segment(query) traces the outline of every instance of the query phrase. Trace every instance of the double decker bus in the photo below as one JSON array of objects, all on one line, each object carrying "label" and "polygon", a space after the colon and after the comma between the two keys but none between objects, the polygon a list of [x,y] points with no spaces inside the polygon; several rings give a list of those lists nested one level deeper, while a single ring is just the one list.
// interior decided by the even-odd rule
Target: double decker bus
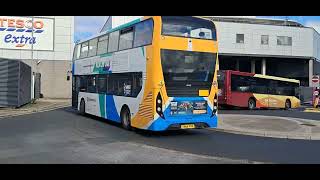
[{"label": "double decker bus", "polygon": [[89,114],[120,123],[124,128],[129,130],[134,128],[155,131],[161,131],[179,129],[213,128],[217,126],[217,92],[218,46],[215,26],[213,22],[199,17],[183,16],[148,16],[134,21],[100,34],[92,38],[77,43],[74,50],[73,67],[72,106],[82,114]]},{"label": "double decker bus", "polygon": [[224,71],[218,71],[219,96],[218,101],[220,106],[241,107],[250,109],[250,110],[258,108],[278,108],[285,109],[296,108],[300,106],[299,91],[300,81],[298,80],[284,78],[251,73],[235,71],[228,70]]}]

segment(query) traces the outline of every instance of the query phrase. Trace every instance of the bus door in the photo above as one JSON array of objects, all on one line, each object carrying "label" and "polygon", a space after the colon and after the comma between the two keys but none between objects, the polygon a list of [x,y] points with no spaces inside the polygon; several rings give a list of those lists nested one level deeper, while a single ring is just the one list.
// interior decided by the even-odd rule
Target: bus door
[{"label": "bus door", "polygon": [[80,90],[80,82],[79,78],[76,78],[76,76],[72,76],[72,107],[74,108],[78,108],[78,94]]},{"label": "bus door", "polygon": [[269,98],[268,81],[262,78],[248,78],[248,82],[250,82],[251,90],[250,92],[253,92],[254,96],[256,100],[256,104],[258,108],[265,107],[265,108],[269,107]]}]

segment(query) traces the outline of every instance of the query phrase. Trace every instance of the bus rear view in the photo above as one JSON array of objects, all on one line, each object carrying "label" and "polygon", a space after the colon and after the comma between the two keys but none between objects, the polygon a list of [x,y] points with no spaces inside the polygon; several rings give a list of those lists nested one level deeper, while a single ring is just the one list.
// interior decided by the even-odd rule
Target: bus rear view
[{"label": "bus rear view", "polygon": [[89,114],[119,123],[127,130],[135,128],[153,131],[162,131],[174,129],[189,129],[213,127],[217,127],[217,88],[218,50],[215,27],[213,22],[202,18],[187,16],[147,16],[99,34],[89,39],[79,42],[75,47],[73,63],[73,107],[83,114]]},{"label": "bus rear view", "polygon": [[156,94],[156,117],[149,129],[156,131],[175,129],[191,129],[198,128],[217,127],[217,69],[218,67],[216,31],[213,22],[201,18],[191,17],[162,16],[162,27],[159,42],[160,51],[159,62],[155,62],[154,70],[155,86],[157,87]]}]

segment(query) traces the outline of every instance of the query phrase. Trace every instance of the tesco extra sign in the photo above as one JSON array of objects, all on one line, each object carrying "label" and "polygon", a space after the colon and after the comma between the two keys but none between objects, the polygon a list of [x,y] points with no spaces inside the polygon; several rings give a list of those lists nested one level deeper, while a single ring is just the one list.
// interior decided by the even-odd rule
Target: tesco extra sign
[{"label": "tesco extra sign", "polygon": [[53,29],[54,19],[40,18],[21,17],[11,16],[0,16],[0,48],[9,49],[24,49],[45,50],[53,50]]}]

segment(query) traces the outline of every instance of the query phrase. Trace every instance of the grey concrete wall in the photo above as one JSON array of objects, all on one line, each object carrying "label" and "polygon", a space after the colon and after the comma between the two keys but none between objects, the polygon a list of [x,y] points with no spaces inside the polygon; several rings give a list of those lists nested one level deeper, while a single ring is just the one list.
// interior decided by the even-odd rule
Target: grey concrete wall
[{"label": "grey concrete wall", "polygon": [[[61,61],[57,61],[43,60],[38,66],[36,62],[37,61],[27,60],[21,60],[32,67],[32,71],[41,73],[41,92],[44,96],[44,98],[71,98],[71,89],[72,85],[71,70],[71,61],[65,60],[66,61],[59,60]],[[67,76],[70,75],[70,79],[71,80],[67,81]]]}]

